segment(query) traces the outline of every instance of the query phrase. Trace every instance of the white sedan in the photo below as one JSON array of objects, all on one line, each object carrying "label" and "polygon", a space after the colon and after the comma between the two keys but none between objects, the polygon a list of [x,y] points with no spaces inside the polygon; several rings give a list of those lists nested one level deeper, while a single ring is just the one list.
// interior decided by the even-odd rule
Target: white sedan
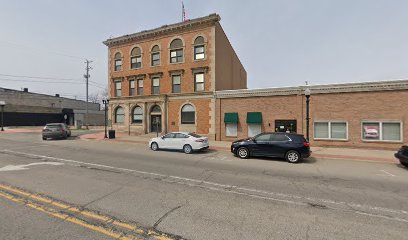
[{"label": "white sedan", "polygon": [[201,150],[205,150],[209,148],[208,137],[203,137],[194,133],[180,132],[172,132],[160,137],[152,138],[149,142],[149,147],[154,151],[161,149],[165,149],[182,150],[186,153],[189,154],[195,151]]}]

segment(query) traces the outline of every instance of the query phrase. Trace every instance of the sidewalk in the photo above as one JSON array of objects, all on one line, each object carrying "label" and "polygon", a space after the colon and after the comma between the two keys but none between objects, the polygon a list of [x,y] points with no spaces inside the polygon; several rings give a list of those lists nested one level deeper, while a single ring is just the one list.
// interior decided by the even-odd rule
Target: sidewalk
[{"label": "sidewalk", "polygon": [[[399,162],[394,156],[395,151],[385,150],[360,149],[346,148],[316,147],[312,147],[312,158],[321,159],[351,160],[355,161],[372,162],[390,163],[394,164]],[[120,133],[116,132],[116,139],[104,139],[104,132],[97,133],[87,134],[80,136],[81,139],[90,140],[117,142],[133,143],[138,144],[147,144],[150,139],[157,136],[154,134],[150,134],[139,136],[129,136],[125,133]],[[210,141],[210,149],[222,151],[230,151],[231,142],[221,141]]]}]

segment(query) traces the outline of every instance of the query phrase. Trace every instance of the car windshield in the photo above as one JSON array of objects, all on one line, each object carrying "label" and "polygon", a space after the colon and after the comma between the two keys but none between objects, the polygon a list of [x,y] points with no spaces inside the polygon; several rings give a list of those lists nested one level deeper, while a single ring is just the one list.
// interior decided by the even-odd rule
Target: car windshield
[{"label": "car windshield", "polygon": [[196,138],[200,138],[203,137],[199,135],[194,133],[189,133],[188,135],[192,136]]},{"label": "car windshield", "polygon": [[63,127],[59,124],[48,124],[44,127],[47,128],[60,128]]}]

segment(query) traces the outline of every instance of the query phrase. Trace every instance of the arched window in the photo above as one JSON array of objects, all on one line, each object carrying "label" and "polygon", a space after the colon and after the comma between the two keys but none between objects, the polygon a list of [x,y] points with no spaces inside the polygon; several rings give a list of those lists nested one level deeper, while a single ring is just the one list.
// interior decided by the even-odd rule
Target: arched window
[{"label": "arched window", "polygon": [[160,49],[158,45],[156,45],[152,48],[151,53],[151,66],[156,66],[160,65]]},{"label": "arched window", "polygon": [[121,53],[117,52],[114,56],[114,65],[115,63],[114,70],[117,71],[121,71],[122,69],[122,58]]},{"label": "arched window", "polygon": [[141,68],[142,64],[142,62],[141,49],[138,47],[136,47],[132,49],[131,54],[131,67],[132,69],[136,69]]},{"label": "arched window", "polygon": [[177,38],[172,41],[170,45],[170,63],[176,63],[183,62],[183,44],[182,40]]},{"label": "arched window", "polygon": [[195,39],[194,44],[194,60],[200,60],[205,58],[205,51],[204,38],[201,36],[199,36]]},{"label": "arched window", "polygon": [[151,113],[161,113],[161,109],[160,106],[156,105],[153,107],[152,106]]},{"label": "arched window", "polygon": [[121,107],[117,107],[115,111],[115,123],[124,123],[125,113],[124,114],[124,109]]},{"label": "arched window", "polygon": [[133,123],[137,123],[139,124],[143,122],[143,111],[141,107],[137,106],[133,109],[132,123],[133,121]]},{"label": "arched window", "polygon": [[184,124],[195,124],[195,109],[192,105],[188,104],[187,104],[183,106],[181,110],[181,123]]}]

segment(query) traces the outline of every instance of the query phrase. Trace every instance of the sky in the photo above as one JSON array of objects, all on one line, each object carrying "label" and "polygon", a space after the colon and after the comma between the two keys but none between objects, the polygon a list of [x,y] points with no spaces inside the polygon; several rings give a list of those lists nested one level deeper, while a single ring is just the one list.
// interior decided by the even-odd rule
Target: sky
[{"label": "sky", "polygon": [[[187,15],[190,19],[217,13],[221,15],[221,23],[231,43],[247,72],[249,89],[258,88],[292,86],[304,85],[306,80],[310,85],[338,83],[402,79],[408,79],[408,13],[408,1],[399,0],[252,0],[184,0]],[[107,47],[101,43],[108,38],[138,32],[181,21],[181,0],[68,0],[0,0],[0,87],[15,89],[29,88],[29,91],[50,94],[60,94],[66,97],[85,99],[85,59],[92,60],[90,94],[101,93],[107,84]]]}]

